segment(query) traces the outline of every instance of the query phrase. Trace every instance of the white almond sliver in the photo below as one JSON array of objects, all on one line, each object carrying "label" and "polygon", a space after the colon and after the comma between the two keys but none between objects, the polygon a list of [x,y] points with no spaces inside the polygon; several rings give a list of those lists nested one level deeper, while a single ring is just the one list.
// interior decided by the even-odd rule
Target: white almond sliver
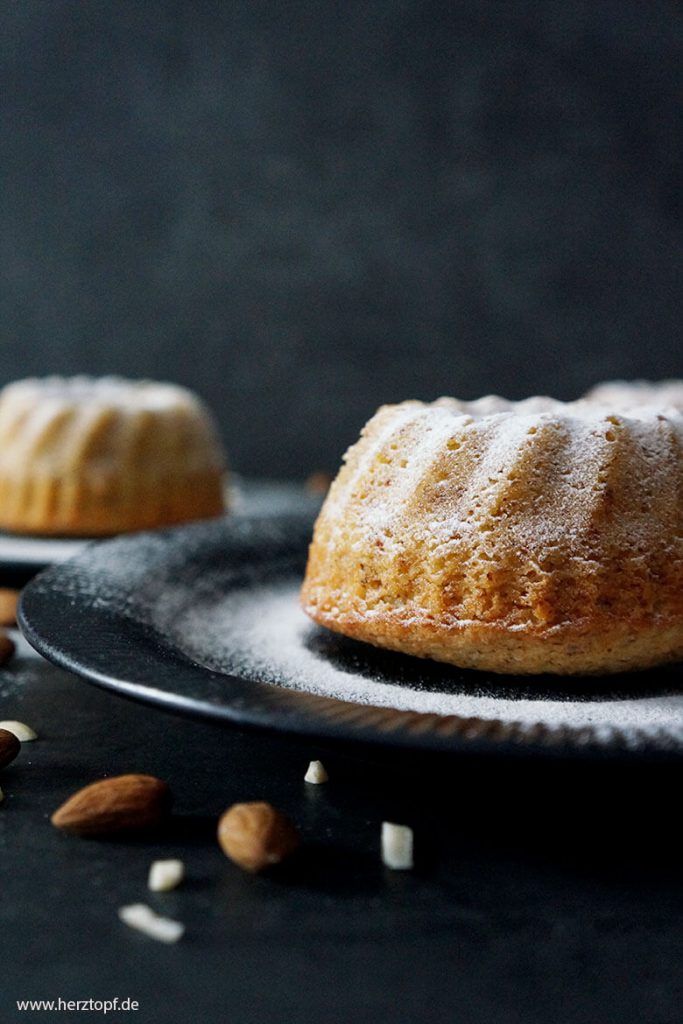
[{"label": "white almond sliver", "polygon": [[413,833],[410,827],[383,821],[381,835],[382,859],[385,866],[395,870],[410,870],[413,866]]},{"label": "white almond sliver", "polygon": [[322,784],[328,781],[329,778],[326,770],[323,764],[318,759],[310,762],[304,778],[307,783],[314,784]]},{"label": "white almond sliver", "polygon": [[152,938],[167,943],[175,943],[183,936],[186,927],[181,923],[171,919],[163,917],[157,914],[147,905],[139,903],[121,907],[118,912],[119,919],[128,926],[138,930]]},{"label": "white almond sliver", "polygon": [[162,892],[173,890],[182,882],[185,874],[185,870],[183,862],[177,859],[169,859],[165,860],[158,860],[152,863],[150,867],[148,882],[148,886],[151,891]]},{"label": "white almond sliver", "polygon": [[31,727],[19,721],[13,720],[0,721],[0,728],[13,733],[17,739],[23,742],[31,741],[37,739],[37,734]]}]

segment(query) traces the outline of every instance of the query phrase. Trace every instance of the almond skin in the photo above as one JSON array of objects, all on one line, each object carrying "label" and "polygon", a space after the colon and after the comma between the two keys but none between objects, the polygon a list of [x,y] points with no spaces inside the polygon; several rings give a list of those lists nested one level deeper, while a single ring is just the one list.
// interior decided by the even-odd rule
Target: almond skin
[{"label": "almond skin", "polygon": [[19,591],[5,588],[0,588],[0,625],[14,627],[17,625],[16,617],[17,605]]},{"label": "almond skin", "polygon": [[152,829],[160,824],[170,811],[171,795],[166,783],[152,776],[139,774],[126,774],[105,779],[87,786],[74,794],[54,812],[50,820],[54,826],[64,831],[84,837],[112,835],[121,832]]},{"label": "almond skin", "polygon": [[15,759],[21,748],[21,743],[13,733],[4,729],[0,729],[0,771]]},{"label": "almond skin", "polygon": [[224,853],[239,866],[250,872],[257,872],[279,863],[301,845],[298,831],[287,817],[267,802],[236,803],[223,813],[218,823],[218,841]]},{"label": "almond skin", "polygon": [[4,630],[0,630],[0,665],[4,665],[12,656],[15,650],[15,644],[11,637],[4,632]]}]

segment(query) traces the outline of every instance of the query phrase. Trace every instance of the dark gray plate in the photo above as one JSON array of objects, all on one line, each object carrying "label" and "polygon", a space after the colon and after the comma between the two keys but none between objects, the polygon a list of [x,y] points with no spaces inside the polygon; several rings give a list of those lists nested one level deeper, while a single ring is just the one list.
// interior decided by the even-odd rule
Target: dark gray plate
[{"label": "dark gray plate", "polygon": [[243,516],[108,541],[89,547],[70,561],[42,574],[25,590],[20,609],[21,626],[30,642],[50,660],[118,693],[182,712],[324,737],[361,740],[429,750],[678,756],[683,752],[683,695],[680,668],[598,679],[520,678],[469,672],[376,649],[329,633],[308,622],[296,602],[312,525],[311,514],[269,517]]}]

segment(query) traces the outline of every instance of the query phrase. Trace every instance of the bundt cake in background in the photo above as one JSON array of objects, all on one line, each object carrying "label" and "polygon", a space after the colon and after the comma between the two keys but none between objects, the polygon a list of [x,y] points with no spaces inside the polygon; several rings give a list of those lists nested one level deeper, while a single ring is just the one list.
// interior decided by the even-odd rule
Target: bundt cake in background
[{"label": "bundt cake in background", "polygon": [[648,386],[652,401],[604,403],[616,385],[594,391],[589,399],[568,403],[540,397],[514,403],[492,396],[468,403],[445,398],[428,405],[414,400],[380,408],[347,454],[316,523],[302,594],[303,609],[318,623],[340,633],[372,644],[469,668],[506,673],[606,673],[643,668],[683,657],[683,418],[667,399],[683,385]]},{"label": "bundt cake in background", "polygon": [[220,515],[224,509],[224,455],[208,410],[193,393],[176,385],[108,377],[97,379],[80,376],[71,378],[28,379],[8,385],[0,393],[0,529],[21,533],[81,536],[96,536],[163,526]]},{"label": "bundt cake in background", "polygon": [[642,380],[628,381],[615,380],[602,383],[589,390],[584,397],[587,401],[599,403],[619,411],[624,411],[637,406],[655,405],[661,409],[672,408],[683,412],[683,380],[672,379],[656,382]]}]

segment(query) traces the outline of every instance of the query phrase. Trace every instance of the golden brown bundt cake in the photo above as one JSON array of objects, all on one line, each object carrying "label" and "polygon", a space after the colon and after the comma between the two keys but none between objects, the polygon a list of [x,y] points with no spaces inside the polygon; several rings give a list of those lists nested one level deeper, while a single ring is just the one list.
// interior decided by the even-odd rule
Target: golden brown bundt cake
[{"label": "golden brown bundt cake", "polygon": [[92,536],[163,526],[221,514],[224,509],[223,488],[224,456],[209,414],[196,396],[186,389],[174,385],[109,377],[98,379],[83,377],[28,379],[8,385],[0,393],[0,528],[19,533]]},{"label": "golden brown bundt cake", "polygon": [[387,648],[471,668],[507,673],[604,673],[643,668],[683,657],[683,416],[641,404],[619,413],[595,400],[564,403],[541,397],[515,403],[489,396],[471,403],[445,398],[428,405],[414,400],[379,409],[348,453],[316,523],[302,594],[303,608],[316,622],[340,633]]}]

